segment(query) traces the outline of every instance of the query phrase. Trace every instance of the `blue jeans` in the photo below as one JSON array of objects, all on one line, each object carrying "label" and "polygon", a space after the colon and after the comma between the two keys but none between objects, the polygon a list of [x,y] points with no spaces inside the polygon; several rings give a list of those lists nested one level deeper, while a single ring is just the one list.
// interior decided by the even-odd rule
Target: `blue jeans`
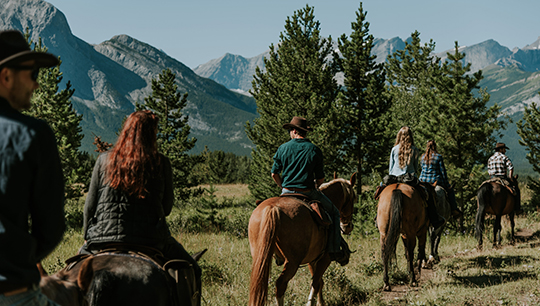
[{"label": "blue jeans", "polygon": [[59,306],[58,304],[50,300],[42,293],[40,288],[36,285],[28,291],[10,296],[5,296],[0,293],[0,306]]},{"label": "blue jeans", "polygon": [[340,213],[336,206],[332,203],[330,199],[321,192],[314,189],[308,192],[299,192],[291,191],[287,189],[283,188],[282,190],[282,194],[289,193],[300,193],[305,195],[314,200],[320,201],[325,211],[329,214],[332,224],[330,225],[328,239],[328,253],[335,253],[340,251],[341,236],[340,221]]}]

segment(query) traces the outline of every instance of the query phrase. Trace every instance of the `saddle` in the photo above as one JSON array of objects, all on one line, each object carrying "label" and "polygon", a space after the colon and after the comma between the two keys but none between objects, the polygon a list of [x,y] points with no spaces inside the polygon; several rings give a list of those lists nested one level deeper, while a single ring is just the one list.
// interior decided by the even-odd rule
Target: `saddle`
[{"label": "saddle", "polygon": [[327,227],[331,224],[331,220],[328,214],[324,209],[320,201],[314,200],[303,194],[295,193],[288,193],[280,195],[280,197],[293,197],[298,199],[302,201],[305,206],[309,209],[313,219],[318,225],[322,226]]},{"label": "saddle", "polygon": [[386,175],[383,179],[383,185],[377,186],[374,197],[377,200],[382,192],[388,185],[400,183],[408,185],[419,191],[421,196],[424,201],[424,205],[427,206],[427,202],[429,198],[431,191],[421,184],[417,177],[409,173],[398,176],[392,175]]},{"label": "saddle", "polygon": [[514,186],[509,180],[498,177],[494,177],[496,178],[492,178],[483,182],[480,186],[481,188],[484,184],[495,183],[501,185],[507,189],[512,195],[516,196],[517,194],[516,190],[515,190]]}]

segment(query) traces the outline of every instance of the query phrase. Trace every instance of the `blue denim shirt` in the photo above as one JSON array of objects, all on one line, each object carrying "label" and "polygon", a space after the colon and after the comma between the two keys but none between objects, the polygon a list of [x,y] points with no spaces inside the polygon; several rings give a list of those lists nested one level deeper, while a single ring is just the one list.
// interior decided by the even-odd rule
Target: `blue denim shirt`
[{"label": "blue denim shirt", "polygon": [[400,145],[395,145],[392,149],[390,157],[389,174],[392,175],[399,176],[408,173],[414,174],[416,177],[416,173],[419,168],[418,165],[418,154],[419,156],[418,149],[414,146],[412,146],[412,156],[409,164],[404,168],[399,167],[399,149]]},{"label": "blue denim shirt", "polygon": [[39,283],[40,277],[36,264],[46,257],[62,239],[65,226],[63,206],[64,202],[64,195],[62,171],[54,134],[48,125],[43,121],[22,114],[11,107],[8,101],[0,97],[0,290],[4,291],[15,288]]}]

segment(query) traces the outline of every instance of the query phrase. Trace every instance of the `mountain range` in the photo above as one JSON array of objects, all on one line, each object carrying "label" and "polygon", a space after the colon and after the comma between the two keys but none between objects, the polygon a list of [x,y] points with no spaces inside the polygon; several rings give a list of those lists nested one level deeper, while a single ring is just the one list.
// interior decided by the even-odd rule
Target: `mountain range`
[{"label": "mountain range", "polygon": [[[197,138],[197,144],[193,152],[199,152],[207,147],[211,150],[221,150],[241,155],[249,154],[253,145],[244,133],[244,124],[257,118],[255,101],[249,94],[256,67],[264,68],[264,57],[269,54],[269,50],[263,51],[260,55],[250,58],[228,53],[221,57],[199,66],[192,70],[163,51],[127,35],[119,35],[96,45],[89,44],[73,35],[64,14],[48,2],[41,0],[0,0],[0,29],[14,28],[23,31],[28,28],[33,42],[41,38],[44,45],[62,60],[63,84],[70,80],[75,90],[72,100],[75,110],[84,116],[81,125],[85,134],[81,149],[93,153],[93,135],[100,135],[104,141],[114,142],[124,116],[132,112],[136,102],[141,103],[151,92],[151,80],[156,78],[164,69],[169,68],[174,72],[180,93],[188,92],[188,104],[184,111],[189,117],[191,136]],[[480,84],[491,96],[489,105],[496,103],[514,120],[504,132],[503,140],[512,148],[508,153],[518,168],[531,169],[525,158],[526,150],[518,144],[515,122],[522,117],[524,107],[534,101],[539,102],[540,78],[540,39],[529,45],[511,50],[491,39],[474,45],[460,47],[460,52],[467,54],[463,62],[470,62],[472,72],[482,70],[484,78]],[[405,47],[405,40],[396,37],[389,39],[375,38],[373,52],[378,62],[383,62],[388,55]],[[450,50],[435,54],[444,60]]]},{"label": "mountain range", "polygon": [[[540,106],[540,97],[538,93],[540,89],[540,36],[535,42],[522,48],[508,49],[492,39],[474,45],[458,47],[460,52],[465,54],[464,63],[471,63],[471,73],[482,70],[483,79],[480,83],[480,88],[485,88],[490,95],[489,107],[497,103],[502,109],[503,113],[510,116],[513,122],[509,123],[500,141],[505,142],[511,149],[507,154],[513,161],[517,169],[530,173],[531,167],[526,159],[526,149],[519,144],[516,123],[522,118],[524,107],[535,101]],[[197,74],[214,80],[237,92],[249,92],[256,65],[264,69],[263,57],[267,55],[269,50],[259,55],[251,58],[244,58],[238,55],[227,54],[222,57],[199,66],[194,69]],[[404,49],[407,41],[397,37],[389,39],[375,38],[373,52],[378,63],[385,61],[387,57],[396,51]],[[434,54],[443,60],[447,60],[447,53],[454,53],[453,49]],[[342,77],[336,76],[338,82]]]}]

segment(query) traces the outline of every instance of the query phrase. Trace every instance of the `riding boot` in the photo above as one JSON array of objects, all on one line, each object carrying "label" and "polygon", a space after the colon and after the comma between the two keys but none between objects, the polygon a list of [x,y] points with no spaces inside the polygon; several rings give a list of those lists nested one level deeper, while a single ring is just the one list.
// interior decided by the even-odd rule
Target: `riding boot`
[{"label": "riding boot", "polygon": [[341,237],[340,246],[340,251],[338,252],[331,253],[329,254],[332,261],[336,261],[338,263],[342,266],[346,266],[349,262],[351,252],[352,253],[346,241]]}]

